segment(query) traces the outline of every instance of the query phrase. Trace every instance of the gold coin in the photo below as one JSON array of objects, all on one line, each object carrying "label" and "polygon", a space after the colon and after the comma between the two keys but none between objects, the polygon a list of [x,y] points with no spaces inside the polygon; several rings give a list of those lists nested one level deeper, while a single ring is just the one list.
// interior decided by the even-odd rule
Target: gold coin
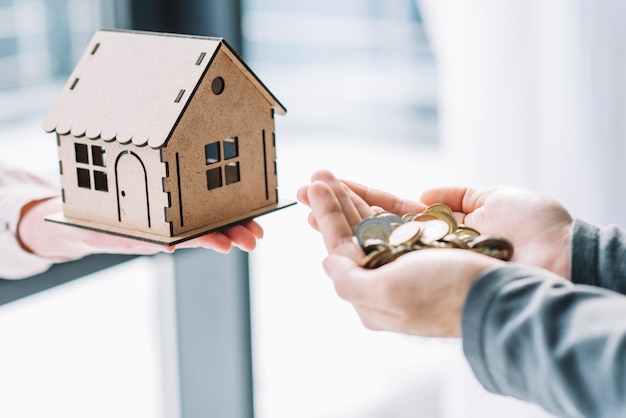
[{"label": "gold coin", "polygon": [[395,260],[399,257],[410,252],[414,251],[411,247],[407,246],[400,246],[392,249],[391,254],[390,254],[383,260],[379,266],[385,264],[389,263]]},{"label": "gold coin", "polygon": [[481,235],[480,232],[475,229],[464,224],[459,224],[455,232],[456,233],[460,235],[462,234],[466,234],[475,237]]},{"label": "gold coin", "polygon": [[473,251],[485,255],[505,261],[509,261],[511,258],[511,254],[507,250],[491,248],[487,247],[481,247],[477,248],[470,248],[470,251]]},{"label": "gold coin", "polygon": [[419,240],[410,247],[415,250],[419,250],[429,248],[433,248],[433,246],[434,246],[432,242],[426,242]]},{"label": "gold coin", "polygon": [[409,221],[402,224],[395,228],[393,232],[389,235],[388,241],[391,246],[397,247],[403,245],[411,246],[411,245],[419,240],[422,234],[424,226],[422,222]]},{"label": "gold coin", "polygon": [[440,241],[448,243],[451,245],[451,248],[455,248],[468,249],[469,247],[467,243],[467,242],[462,239],[457,235],[454,232],[453,234],[449,234],[443,237]]},{"label": "gold coin", "polygon": [[424,213],[429,213],[436,212],[445,213],[450,216],[453,217],[453,212],[450,207],[444,204],[440,203],[436,203],[427,207],[423,212]]},{"label": "gold coin", "polygon": [[430,243],[429,248],[458,248],[452,243],[440,240],[438,241],[434,241]]},{"label": "gold coin", "polygon": [[462,233],[458,233],[458,230],[453,233],[453,235],[454,235],[460,240],[464,242],[466,245],[470,245],[468,244],[478,236]]},{"label": "gold coin", "polygon": [[452,232],[452,226],[447,222],[441,219],[434,218],[429,220],[421,221],[423,224],[423,231],[421,237],[421,241],[431,243],[437,241],[441,239]]},{"label": "gold coin", "polygon": [[511,242],[504,238],[487,235],[481,235],[470,242],[469,245],[471,249],[481,252],[487,252],[497,254],[497,258],[503,259],[507,261],[511,259],[513,255],[513,247]]},{"label": "gold coin", "polygon": [[388,211],[383,211],[363,220],[357,227],[353,238],[366,254],[358,265],[364,268],[373,269],[388,263],[409,252],[429,248],[454,248],[463,249],[507,261],[511,260],[513,255],[513,248],[512,243],[504,238],[480,234],[477,230],[464,224],[457,224],[453,212],[446,204],[433,204],[420,213],[408,213],[402,216]]},{"label": "gold coin", "polygon": [[400,224],[404,222],[404,220],[398,215],[392,212],[386,211],[375,213],[374,218],[381,218],[387,220],[391,223],[396,224]]},{"label": "gold coin", "polygon": [[501,249],[512,250],[512,244],[506,239],[489,235],[482,235],[477,237],[470,243],[470,247],[473,248],[487,247]]},{"label": "gold coin", "polygon": [[414,217],[414,221],[429,221],[434,219],[444,221],[448,226],[448,233],[452,233],[457,229],[458,225],[454,217],[454,216],[442,211],[434,211],[427,213],[423,212],[419,214]]},{"label": "gold coin", "polygon": [[385,260],[391,254],[392,250],[387,247],[387,248],[376,250],[368,254],[363,258],[358,266],[370,269],[378,267],[384,259]]},{"label": "gold coin", "polygon": [[416,221],[426,221],[434,219],[440,219],[433,214],[422,212],[421,213],[414,215],[413,219],[411,220]]}]

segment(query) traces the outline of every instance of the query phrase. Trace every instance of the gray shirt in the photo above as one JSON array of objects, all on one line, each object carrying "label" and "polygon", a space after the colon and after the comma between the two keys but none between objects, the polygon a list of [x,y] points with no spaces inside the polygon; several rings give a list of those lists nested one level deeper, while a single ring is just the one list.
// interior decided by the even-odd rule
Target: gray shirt
[{"label": "gray shirt", "polygon": [[514,263],[484,273],[473,284],[465,304],[462,321],[463,349],[475,375],[487,390],[538,404],[551,413],[567,417],[626,417],[626,296],[626,233],[613,225],[600,229],[576,219],[574,225],[571,266],[571,282],[543,269]]}]

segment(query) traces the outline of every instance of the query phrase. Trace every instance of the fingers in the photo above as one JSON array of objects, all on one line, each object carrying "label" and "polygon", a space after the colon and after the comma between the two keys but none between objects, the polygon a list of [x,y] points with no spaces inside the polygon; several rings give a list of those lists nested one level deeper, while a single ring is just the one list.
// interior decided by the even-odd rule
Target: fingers
[{"label": "fingers", "polygon": [[261,226],[255,220],[251,220],[239,225],[235,225],[218,232],[214,232],[176,245],[175,248],[195,248],[200,247],[214,250],[221,253],[229,253],[233,245],[235,245],[243,250],[248,252],[252,251],[256,248],[257,240],[263,237],[264,232]]},{"label": "fingers", "polygon": [[468,189],[464,187],[438,187],[440,188],[435,188],[424,191],[420,197],[420,201],[428,205],[436,203],[442,203],[447,205],[454,211],[462,212],[463,206],[463,201]]},{"label": "fingers", "polygon": [[249,230],[256,239],[259,239],[263,238],[264,234],[263,228],[255,221],[253,220],[248,221],[242,224],[245,228]]},{"label": "fingers", "polygon": [[310,201],[312,212],[329,254],[337,253],[348,257],[357,262],[364,255],[353,242],[353,229],[345,213],[346,209],[338,199],[330,185],[324,182],[316,181],[309,186],[308,197]]},{"label": "fingers", "polygon": [[377,212],[381,212],[383,210],[379,207],[371,206],[359,196],[350,189],[345,184],[341,184],[350,198],[359,214],[361,220],[369,217],[373,215]]},{"label": "fingers", "polygon": [[310,226],[314,229],[319,232],[319,228],[317,224],[317,222],[313,213],[314,212],[310,212],[308,216],[308,222]]},{"label": "fingers", "polygon": [[223,231],[225,235],[231,239],[232,243],[240,248],[245,251],[249,252],[253,250],[256,246],[257,239],[253,233],[247,228],[243,225],[235,225]]},{"label": "fingers", "polygon": [[386,192],[372,188],[347,180],[341,180],[347,187],[370,206],[378,206],[387,211],[402,215],[402,214],[420,212],[427,207],[422,203],[410,200],[406,200]]},{"label": "fingers", "polygon": [[221,232],[213,232],[175,245],[175,249],[190,248],[202,248],[211,249],[221,253],[227,253],[231,250],[233,242],[231,238]]},{"label": "fingers", "polygon": [[[353,203],[349,206],[351,210],[347,213],[350,218],[351,225],[355,228],[362,219],[372,216],[376,211],[380,211],[380,208],[372,207],[360,197],[337,179],[328,171],[319,171],[312,176],[312,181],[322,181],[328,183],[335,192],[340,197],[344,204],[347,204],[349,199]],[[308,195],[309,185],[300,188],[297,193],[297,197],[300,202],[310,207],[310,203]],[[319,230],[314,217],[309,216],[309,223],[314,229]],[[351,207],[353,204],[355,211]]]},{"label": "fingers", "polygon": [[[376,212],[385,210],[400,214],[419,212],[426,208],[425,204],[409,200],[404,200],[393,195],[379,190],[373,189],[351,181],[337,179],[329,170],[320,170],[312,175],[312,182],[319,181],[327,183],[331,188],[335,194],[344,210],[347,220],[354,230],[362,219],[372,216]],[[297,197],[300,202],[311,207],[309,195],[310,184],[299,189],[297,193]],[[308,222],[314,229],[318,229],[316,223],[315,219],[310,217]]]},{"label": "fingers", "polygon": [[[322,170],[315,173],[312,177],[312,182],[317,182],[317,181],[326,183],[330,188],[338,201],[344,216],[353,232],[363,218],[363,217],[353,201],[351,196],[348,190],[333,174],[326,170]],[[364,210],[363,205],[367,206],[365,202],[358,200],[362,202],[361,206],[361,210]],[[312,199],[310,195],[308,199]],[[369,206],[367,208],[369,211]]]},{"label": "fingers", "polygon": [[309,207],[310,207],[310,203],[308,197],[308,185],[301,187],[297,192],[297,200]]},{"label": "fingers", "polygon": [[483,205],[484,200],[487,195],[487,191],[480,191],[466,187],[453,187],[443,187],[427,190],[422,193],[420,200],[423,204],[430,205],[436,203],[442,203],[448,206],[455,212],[461,212],[467,214],[472,212]]}]

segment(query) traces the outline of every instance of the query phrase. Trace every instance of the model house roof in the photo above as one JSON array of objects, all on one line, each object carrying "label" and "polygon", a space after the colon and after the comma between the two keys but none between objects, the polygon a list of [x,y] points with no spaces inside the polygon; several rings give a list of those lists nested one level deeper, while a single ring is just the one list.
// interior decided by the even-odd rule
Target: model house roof
[{"label": "model house roof", "polygon": [[92,139],[100,138],[106,141],[115,141],[159,148],[166,143],[218,50],[224,50],[250,81],[254,83],[276,113],[283,114],[287,111],[222,38],[177,35],[132,31],[101,30],[95,33],[88,47],[74,69],[60,95],[43,124],[43,130],[64,135],[70,133],[75,136],[86,136]]}]

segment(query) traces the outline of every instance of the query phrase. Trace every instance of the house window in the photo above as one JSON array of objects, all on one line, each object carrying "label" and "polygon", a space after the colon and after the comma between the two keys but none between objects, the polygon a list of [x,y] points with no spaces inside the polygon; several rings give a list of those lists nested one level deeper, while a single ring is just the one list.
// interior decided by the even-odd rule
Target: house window
[{"label": "house window", "polygon": [[238,138],[236,137],[232,137],[224,140],[224,159],[230,159],[234,158],[238,156]]},{"label": "house window", "polygon": [[210,190],[221,187],[222,186],[222,182],[221,167],[218,167],[213,169],[207,170],[207,178],[208,190]]},{"label": "house window", "polygon": [[108,186],[107,173],[96,168],[106,166],[106,155],[104,147],[97,145],[88,146],[87,144],[75,143],[75,158],[77,165],[77,179],[78,187],[92,189],[107,192]]},{"label": "house window", "polygon": [[90,171],[82,168],[77,168],[77,172],[78,186],[82,188],[91,188],[90,175]]},{"label": "house window", "polygon": [[94,145],[91,146],[93,164],[97,166],[104,167],[106,167],[106,156],[104,148],[100,146]]},{"label": "house window", "polygon": [[218,162],[221,160],[220,155],[220,142],[216,142],[205,145],[205,150],[206,164],[213,164]]},{"label": "house window", "polygon": [[240,181],[240,166],[238,161],[232,161],[239,156],[238,141],[238,137],[229,137],[222,141],[218,141],[205,145],[205,157],[207,166],[213,166],[206,171],[207,177],[207,187],[209,191],[223,186],[232,184]]},{"label": "house window", "polygon": [[228,185],[234,183],[239,182],[240,178],[239,169],[239,162],[231,162],[233,163],[228,163],[225,167],[225,175],[226,185]]},{"label": "house window", "polygon": [[94,170],[93,175],[94,173],[94,187],[96,190],[103,191],[108,191],[108,187],[107,176],[105,172],[98,171]]},{"label": "house window", "polygon": [[88,149],[87,145],[78,143],[75,143],[75,148],[76,162],[81,163],[89,164]]}]

